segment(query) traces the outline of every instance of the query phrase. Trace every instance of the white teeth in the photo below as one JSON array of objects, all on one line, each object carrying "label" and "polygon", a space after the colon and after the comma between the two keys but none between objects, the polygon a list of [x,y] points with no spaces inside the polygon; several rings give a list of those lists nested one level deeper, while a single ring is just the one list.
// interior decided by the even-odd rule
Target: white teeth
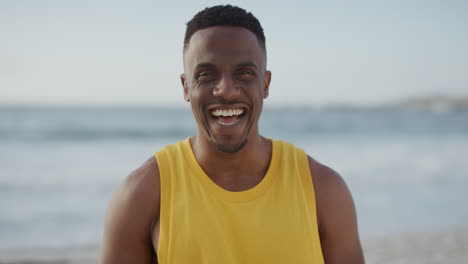
[{"label": "white teeth", "polygon": [[243,109],[239,108],[237,109],[216,109],[212,110],[211,114],[214,116],[222,116],[226,117],[231,116],[237,116],[241,115],[244,111]]}]

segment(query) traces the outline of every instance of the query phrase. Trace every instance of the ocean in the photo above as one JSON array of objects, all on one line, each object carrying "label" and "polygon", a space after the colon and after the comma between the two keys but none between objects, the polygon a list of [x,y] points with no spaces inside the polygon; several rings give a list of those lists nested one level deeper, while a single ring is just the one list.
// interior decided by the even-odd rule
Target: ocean
[{"label": "ocean", "polygon": [[[195,133],[195,124],[190,108],[69,107],[36,107],[2,106],[0,113],[0,252],[14,251],[23,252],[40,248],[51,249],[94,249],[99,247],[102,236],[105,211],[112,193],[124,178],[164,145],[187,138]],[[361,237],[383,236],[387,235],[448,230],[466,226],[468,215],[468,110],[452,110],[440,111],[409,109],[368,109],[346,108],[317,109],[296,107],[265,108],[260,121],[261,135],[289,141],[304,149],[312,157],[336,170],[346,180],[355,200]]]}]

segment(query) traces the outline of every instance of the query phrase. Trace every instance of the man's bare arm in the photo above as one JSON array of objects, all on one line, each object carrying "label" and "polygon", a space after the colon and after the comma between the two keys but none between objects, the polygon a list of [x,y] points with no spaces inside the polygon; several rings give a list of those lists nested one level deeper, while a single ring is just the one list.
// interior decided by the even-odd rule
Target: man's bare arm
[{"label": "man's bare arm", "polygon": [[364,258],[358,234],[357,220],[354,203],[351,195],[346,185],[341,176],[331,169],[317,162],[309,157],[309,164],[314,184],[316,196],[318,221],[322,250],[324,258],[326,264],[364,264]]},{"label": "man's bare arm", "polygon": [[106,214],[104,235],[103,242],[100,254],[100,264],[137,263],[155,263],[155,254],[153,249],[151,236],[153,228],[159,219],[160,199],[159,169],[155,158],[152,157],[139,168],[129,175],[114,194],[111,201]]}]

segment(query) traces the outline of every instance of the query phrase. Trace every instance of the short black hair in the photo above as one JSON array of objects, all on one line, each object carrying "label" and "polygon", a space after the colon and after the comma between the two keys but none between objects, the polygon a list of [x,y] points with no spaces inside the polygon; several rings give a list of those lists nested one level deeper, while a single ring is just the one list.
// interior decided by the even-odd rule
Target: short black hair
[{"label": "short black hair", "polygon": [[207,28],[217,26],[227,26],[242,27],[252,32],[260,42],[262,47],[265,49],[265,38],[262,26],[256,17],[251,13],[239,7],[230,5],[216,5],[218,6],[209,7],[197,13],[187,24],[187,26],[184,41],[184,50],[187,47],[191,37],[196,31]]}]

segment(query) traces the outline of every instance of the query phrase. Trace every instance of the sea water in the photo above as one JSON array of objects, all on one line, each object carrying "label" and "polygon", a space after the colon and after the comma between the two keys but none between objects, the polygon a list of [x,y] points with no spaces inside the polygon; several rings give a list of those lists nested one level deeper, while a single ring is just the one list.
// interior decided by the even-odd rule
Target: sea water
[{"label": "sea water", "polygon": [[[75,107],[5,107],[0,107],[0,251],[46,248],[97,248],[102,238],[105,211],[113,192],[126,176],[165,145],[189,137],[195,133],[196,126],[189,108],[97,108]],[[338,172],[346,181],[355,201],[361,237],[411,232],[427,232],[465,227],[468,216],[468,110],[439,111],[421,110],[274,108],[264,109],[260,124],[261,133],[265,136],[289,141],[304,149],[310,156]]]}]

